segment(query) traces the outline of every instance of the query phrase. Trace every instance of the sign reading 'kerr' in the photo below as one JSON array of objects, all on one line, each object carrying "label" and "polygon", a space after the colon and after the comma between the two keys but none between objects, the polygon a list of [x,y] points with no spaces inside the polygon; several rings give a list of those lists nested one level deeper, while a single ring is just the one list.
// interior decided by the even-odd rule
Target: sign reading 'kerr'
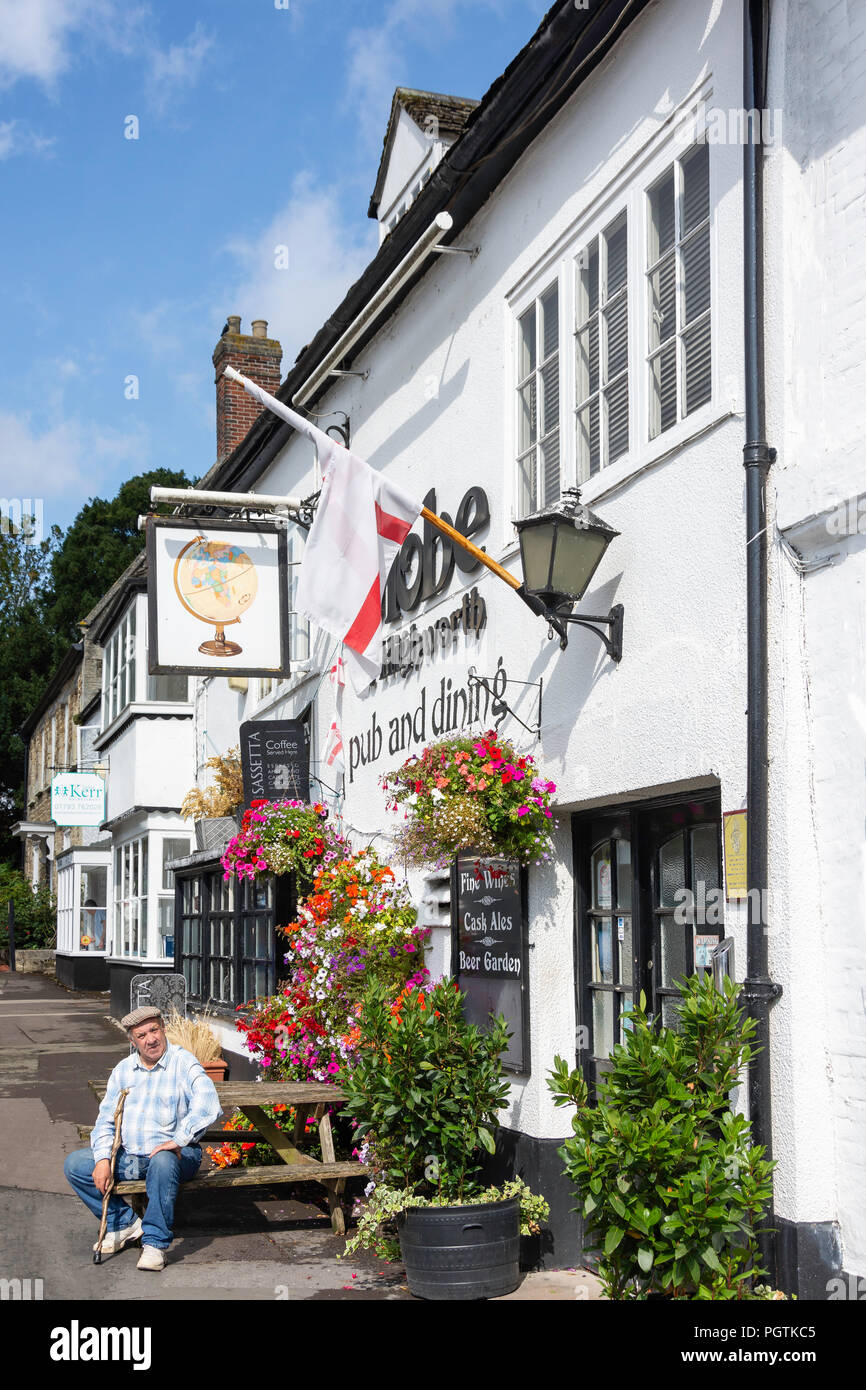
[{"label": "sign reading 'kerr'", "polygon": [[102,778],[94,774],[58,774],[51,781],[51,816],[56,825],[67,827],[99,826],[105,818],[105,786]]}]

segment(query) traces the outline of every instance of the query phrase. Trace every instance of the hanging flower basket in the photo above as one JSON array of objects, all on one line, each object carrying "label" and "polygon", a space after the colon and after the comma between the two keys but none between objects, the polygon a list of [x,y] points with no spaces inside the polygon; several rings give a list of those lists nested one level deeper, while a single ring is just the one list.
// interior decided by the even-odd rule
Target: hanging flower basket
[{"label": "hanging flower basket", "polygon": [[403,812],[404,822],[396,837],[397,853],[412,865],[444,868],[460,850],[500,855],[526,863],[539,863],[549,858],[552,815],[550,800],[556,784],[540,776],[531,755],[518,755],[513,745],[490,731],[478,736],[446,739],[428,746],[420,756],[412,756],[399,768],[380,779],[393,810]]},{"label": "hanging flower basket", "polygon": [[302,882],[311,882],[317,871],[343,858],[347,851],[347,842],[327,823],[328,811],[320,802],[311,805],[295,800],[275,802],[262,800],[253,802],[243,816],[241,830],[229,841],[221,860],[226,880],[233,875],[253,880],[265,872],[279,875],[295,872]]}]

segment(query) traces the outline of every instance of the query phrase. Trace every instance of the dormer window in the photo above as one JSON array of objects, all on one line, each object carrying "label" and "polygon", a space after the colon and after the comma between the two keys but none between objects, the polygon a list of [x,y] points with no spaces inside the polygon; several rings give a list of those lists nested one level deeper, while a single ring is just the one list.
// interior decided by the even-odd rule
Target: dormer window
[{"label": "dormer window", "polygon": [[380,241],[390,234],[419,197],[437,165],[460,134],[477,101],[399,87],[395,92],[376,183],[369,209],[369,216],[379,219]]}]

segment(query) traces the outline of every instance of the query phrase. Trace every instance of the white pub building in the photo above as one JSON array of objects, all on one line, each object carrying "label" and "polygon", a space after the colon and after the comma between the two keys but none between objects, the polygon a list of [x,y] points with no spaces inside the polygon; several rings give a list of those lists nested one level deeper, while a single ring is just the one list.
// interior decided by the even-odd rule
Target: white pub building
[{"label": "white pub building", "polygon": [[[331,804],[354,843],[386,851],[390,823],[378,778],[442,733],[498,727],[557,784],[555,857],[528,872],[526,1050],[503,1117],[499,1154],[552,1199],[550,1265],[574,1264],[582,1235],[556,1149],[570,1128],[544,1083],[555,1053],[580,1061],[593,1083],[622,1030],[621,1011],[641,991],[669,1019],[679,975],[706,967],[722,938],[765,1047],[744,1092],[757,1137],[775,1156],[775,1282],[802,1297],[823,1298],[837,1275],[866,1276],[866,699],[862,692],[866,560],[859,509],[861,416],[866,393],[866,322],[858,309],[866,262],[862,232],[866,178],[866,8],[777,0],[771,7],[723,0],[559,4],[480,102],[397,90],[370,212],[381,221],[380,250],[278,387],[283,401],[347,432],[354,451],[451,519],[513,574],[523,577],[515,522],[575,497],[616,532],[572,616],[622,617],[621,660],[609,651],[616,623],[564,624],[567,646],[500,580],[420,523],[405,545],[386,598],[383,677],[361,698],[346,687],[342,717],[345,777],[334,785],[322,757],[334,709],[334,642],[291,615],[292,673],[285,681],[196,680],[194,692],[160,692],[163,737],[190,711],[210,742],[196,741],[199,784],[208,782],[200,754],[236,744],[243,720],[293,718],[308,724],[314,791]],[[264,929],[285,911],[268,888],[235,902],[206,852],[177,865],[176,967],[185,969],[192,997],[233,1005],[274,980],[277,947]],[[238,438],[227,437],[201,488],[310,496],[321,484],[311,444],[267,412]],[[182,834],[167,801],[143,785],[130,792],[124,844],[149,843],[149,894],[163,892],[161,846]],[[411,880],[431,935],[430,968],[452,971],[448,877]],[[226,360],[255,377],[245,353],[257,346],[234,319],[215,356],[220,393],[243,392],[221,378]],[[242,1066],[241,1044],[226,1021],[223,1044]],[[304,529],[291,526],[292,560],[302,560]]]}]

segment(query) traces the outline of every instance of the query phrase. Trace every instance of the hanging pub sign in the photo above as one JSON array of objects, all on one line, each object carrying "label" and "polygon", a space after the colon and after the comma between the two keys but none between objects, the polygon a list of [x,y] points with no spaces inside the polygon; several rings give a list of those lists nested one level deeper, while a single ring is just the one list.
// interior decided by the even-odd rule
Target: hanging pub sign
[{"label": "hanging pub sign", "polygon": [[243,526],[234,521],[193,522],[187,519],[148,518],[147,531],[149,674],[284,676],[289,674],[287,543],[284,527],[263,522]]},{"label": "hanging pub sign", "polygon": [[58,827],[97,827],[105,820],[105,785],[103,779],[95,774],[80,774],[62,773],[53,777],[51,784],[51,818]]},{"label": "hanging pub sign", "polygon": [[309,772],[309,752],[305,725],[299,721],[248,721],[241,725],[239,735],[245,806],[249,807],[253,800],[291,800],[310,801]]},{"label": "hanging pub sign", "polygon": [[518,862],[499,857],[478,856],[469,852],[458,855],[452,870],[452,970],[465,997],[465,1015],[468,1021],[484,1028],[491,1015],[504,1014],[512,1036],[502,1059],[505,1069],[527,1075],[530,1069],[527,960],[527,874]]}]

